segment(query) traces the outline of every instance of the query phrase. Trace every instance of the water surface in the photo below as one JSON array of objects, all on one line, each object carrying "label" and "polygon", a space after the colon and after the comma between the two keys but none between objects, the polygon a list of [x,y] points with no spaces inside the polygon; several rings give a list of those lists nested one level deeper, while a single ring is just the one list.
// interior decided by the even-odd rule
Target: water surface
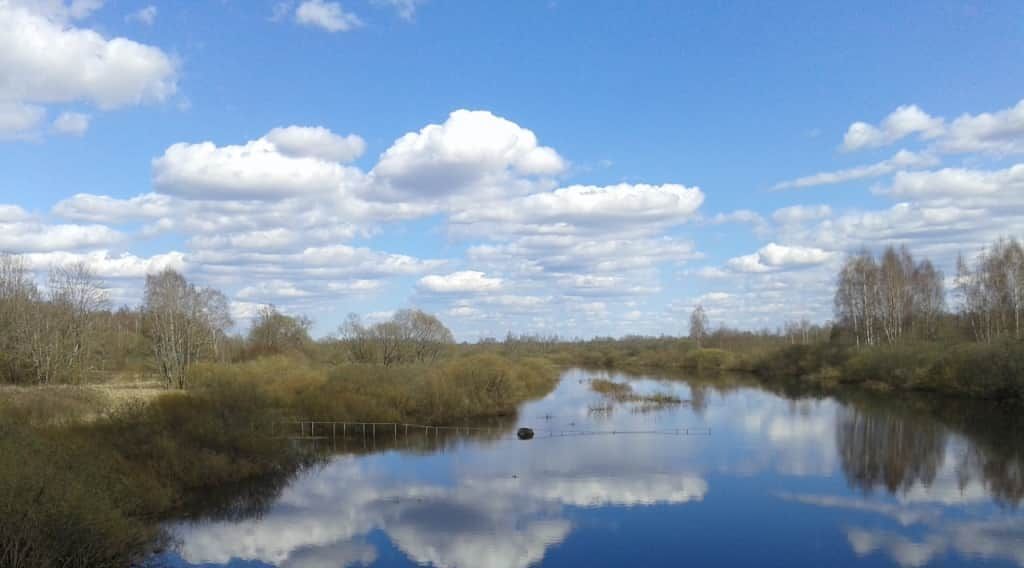
[{"label": "water surface", "polygon": [[[527,403],[500,434],[443,433],[438,437],[378,432],[378,440],[345,439],[324,465],[302,473],[278,493],[255,495],[256,504],[205,520],[174,526],[180,545],[167,561],[176,566],[416,566],[518,568],[530,566],[1024,566],[1024,514],[1017,508],[1024,494],[1024,452],[1018,411],[889,396],[824,398],[774,393],[736,376],[705,380],[632,376],[576,369],[565,373],[557,389],[544,399]],[[658,409],[634,403],[612,404],[589,388],[593,376],[630,382],[638,392],[673,392],[688,403]],[[563,432],[654,431],[673,434],[611,434],[560,437]],[[527,442],[514,439],[515,426],[536,427],[538,438]],[[674,435],[684,429],[710,429],[710,435]]]}]

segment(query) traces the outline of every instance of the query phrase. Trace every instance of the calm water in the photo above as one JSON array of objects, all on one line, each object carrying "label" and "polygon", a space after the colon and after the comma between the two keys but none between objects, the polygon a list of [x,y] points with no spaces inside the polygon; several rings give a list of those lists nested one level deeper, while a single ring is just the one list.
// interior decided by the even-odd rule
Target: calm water
[{"label": "calm water", "polygon": [[527,441],[450,436],[434,445],[423,438],[394,440],[378,433],[380,451],[364,453],[360,442],[346,442],[361,454],[337,453],[322,467],[302,473],[276,495],[263,496],[248,514],[178,525],[179,551],[169,557],[174,565],[287,566],[413,566],[513,568],[539,566],[1024,566],[1024,462],[1019,417],[1008,412],[882,397],[851,399],[789,397],[734,378],[698,382],[610,374],[641,391],[672,391],[691,404],[654,410],[628,403],[595,413],[605,399],[590,390],[587,379],[609,373],[571,370],[547,398],[524,405],[513,427],[526,424],[542,431],[673,430],[677,428],[710,428],[710,436],[627,434],[542,438]]}]

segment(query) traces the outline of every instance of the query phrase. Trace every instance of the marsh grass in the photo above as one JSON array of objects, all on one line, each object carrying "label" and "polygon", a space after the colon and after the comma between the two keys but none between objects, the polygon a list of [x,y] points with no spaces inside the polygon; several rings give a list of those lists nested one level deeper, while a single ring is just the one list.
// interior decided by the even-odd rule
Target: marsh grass
[{"label": "marsh grass", "polygon": [[621,383],[599,378],[590,380],[591,389],[616,402],[623,403],[636,403],[638,408],[642,407],[651,410],[682,404],[682,399],[668,392],[657,392],[649,394],[642,394],[636,393],[632,386],[626,383]]},{"label": "marsh grass", "polygon": [[239,364],[205,364],[196,367],[190,379],[197,392],[237,385],[267,397],[269,406],[284,414],[309,420],[332,420],[376,422],[409,422],[436,425],[448,425],[475,419],[511,415],[523,401],[542,396],[551,391],[557,382],[558,370],[549,361],[533,358],[513,360],[493,354],[476,354],[450,359],[435,364],[386,367],[375,365],[348,364],[325,367],[301,358],[276,356]]},{"label": "marsh grass", "polygon": [[158,396],[141,395],[117,401],[102,389],[82,387],[5,389],[0,393],[0,567],[129,566],[142,564],[169,542],[159,527],[160,520],[201,515],[247,515],[264,508],[295,473],[317,462],[317,455],[273,436],[273,424],[283,418],[410,422],[445,425],[481,418],[501,419],[514,416],[519,402],[551,392],[558,380],[558,370],[545,359],[511,360],[494,354],[473,354],[428,365],[391,367],[359,365],[326,366],[295,355],[280,355],[237,364],[201,364],[191,370],[191,390]]}]

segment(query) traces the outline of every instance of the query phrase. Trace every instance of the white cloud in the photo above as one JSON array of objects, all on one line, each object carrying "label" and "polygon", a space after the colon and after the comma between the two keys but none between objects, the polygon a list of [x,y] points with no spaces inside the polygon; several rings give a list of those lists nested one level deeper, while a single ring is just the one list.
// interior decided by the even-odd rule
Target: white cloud
[{"label": "white cloud", "polygon": [[974,115],[966,113],[948,123],[941,118],[930,116],[915,105],[900,106],[876,127],[862,122],[856,122],[850,126],[844,138],[843,148],[849,151],[886,145],[915,133],[925,140],[936,139],[932,149],[945,153],[986,153],[1000,155],[1024,153],[1024,98],[1014,106],[994,112]]},{"label": "white cloud", "polygon": [[270,251],[285,250],[304,241],[305,235],[298,231],[281,227],[276,227],[271,229],[247,231],[223,235],[202,235],[191,238],[190,244],[198,249],[210,249],[227,248],[260,251]]},{"label": "white cloud", "polygon": [[149,5],[126,16],[126,21],[139,23],[148,26],[152,25],[155,21],[158,14],[158,8],[154,5]]},{"label": "white cloud", "polygon": [[284,154],[268,138],[260,138],[241,146],[235,145],[219,147],[211,142],[203,142],[195,144],[179,143],[170,146],[163,155],[153,161],[154,186],[161,192],[193,199],[277,199],[318,193],[339,192],[345,188],[361,183],[362,174],[357,170],[315,157],[297,157]]},{"label": "white cloud", "polygon": [[172,214],[172,199],[165,195],[149,193],[126,199],[119,199],[108,196],[79,193],[57,203],[53,208],[53,212],[66,219],[107,223],[143,218],[156,218]]},{"label": "white cloud", "polygon": [[17,102],[5,102],[0,99],[0,139],[9,138],[21,138],[30,136],[44,118],[46,113],[45,109],[41,106],[25,104]]},{"label": "white cloud", "polygon": [[766,272],[804,267],[823,263],[833,258],[834,253],[813,247],[789,246],[770,243],[752,254],[733,258],[726,263],[729,267],[739,272]]},{"label": "white cloud", "polygon": [[977,115],[963,114],[951,123],[946,134],[939,142],[939,146],[943,151],[959,153],[980,152],[1000,154],[1024,153],[1024,98],[1013,107],[992,113],[982,113]]},{"label": "white cloud", "polygon": [[353,13],[346,12],[338,2],[326,2],[322,0],[305,0],[295,10],[295,21],[304,25],[318,27],[333,33],[349,31],[363,25],[361,19]]},{"label": "white cloud", "polygon": [[894,177],[891,185],[881,192],[900,198],[933,199],[946,198],[955,199],[957,205],[968,206],[982,202],[992,206],[1024,205],[1024,164],[1016,164],[1005,169],[992,171],[952,168],[922,172],[901,172]]},{"label": "white cloud", "polygon": [[460,271],[445,275],[429,275],[419,279],[419,287],[430,292],[441,293],[474,293],[498,290],[502,284],[501,278],[488,278],[483,271]]},{"label": "white cloud", "polygon": [[0,204],[0,224],[5,223],[9,223],[27,220],[29,218],[29,214],[21,207],[17,205],[5,204]]},{"label": "white cloud", "polygon": [[882,120],[881,124],[876,126],[863,122],[856,122],[850,125],[845,135],[842,148],[848,151],[852,151],[888,145],[909,135],[916,134],[923,138],[933,138],[940,135],[943,131],[943,119],[931,116],[915,105],[905,105],[899,107]]},{"label": "white cloud", "polygon": [[513,200],[491,204],[489,207],[468,209],[452,215],[452,222],[465,224],[482,223],[484,227],[493,227],[492,222],[518,224],[542,224],[563,223],[575,225],[601,225],[628,222],[640,224],[651,222],[679,224],[691,218],[705,198],[699,188],[689,188],[676,184],[655,185],[637,184],[620,184],[612,186],[571,186],[544,193],[537,193]]},{"label": "white cloud", "polygon": [[75,27],[65,19],[83,16],[96,7],[98,3],[73,2],[69,9],[45,9],[46,5],[3,2],[0,6],[0,102],[31,104],[64,103],[78,101],[91,103],[104,110],[142,103],[164,101],[176,91],[176,64],[160,49],[123,38],[108,39],[92,30]]},{"label": "white cloud", "polygon": [[411,22],[415,20],[417,6],[425,0],[373,0],[377,3],[383,5],[392,7],[403,20]]},{"label": "white cloud", "polygon": [[270,280],[243,287],[236,295],[237,298],[244,299],[260,298],[261,299],[290,299],[306,297],[313,295],[309,291],[302,289],[290,282],[282,280]]},{"label": "white cloud", "polygon": [[88,114],[72,112],[64,112],[55,119],[53,123],[54,130],[63,134],[75,136],[83,136],[89,127],[91,118]]},{"label": "white cloud", "polygon": [[901,169],[910,169],[931,167],[940,163],[937,158],[930,154],[915,153],[907,150],[900,150],[891,158],[872,164],[830,172],[823,172],[775,184],[771,189],[778,190],[796,188],[801,188],[841,183],[886,175]]},{"label": "white cloud", "polygon": [[506,195],[510,191],[524,193],[535,186],[522,178],[554,175],[564,171],[566,164],[553,148],[539,146],[534,133],[512,122],[486,111],[457,110],[452,112],[445,123],[428,125],[419,131],[404,135],[385,151],[372,173],[380,184],[379,191],[385,190],[395,199],[435,199],[445,195],[470,193],[498,195]]},{"label": "white cloud", "polygon": [[829,217],[832,212],[831,208],[827,205],[819,205],[815,206],[805,205],[798,205],[781,208],[773,212],[772,219],[776,222],[785,225],[800,223]]},{"label": "white cloud", "polygon": [[48,225],[33,221],[0,222],[0,250],[14,253],[74,249],[109,245],[120,241],[124,238],[120,232],[103,225],[82,225],[70,224]]},{"label": "white cloud", "polygon": [[311,157],[334,162],[345,163],[357,159],[365,150],[365,141],[357,135],[340,136],[323,127],[311,127],[293,126],[274,128],[264,137],[269,141],[283,154],[294,157]]},{"label": "white cloud", "polygon": [[30,265],[37,270],[42,270],[50,267],[82,262],[101,278],[125,278],[136,279],[143,278],[148,274],[153,274],[169,268],[183,272],[187,265],[184,254],[176,251],[155,255],[147,258],[127,253],[115,255],[106,250],[97,250],[86,253],[54,252],[30,253],[25,255]]}]

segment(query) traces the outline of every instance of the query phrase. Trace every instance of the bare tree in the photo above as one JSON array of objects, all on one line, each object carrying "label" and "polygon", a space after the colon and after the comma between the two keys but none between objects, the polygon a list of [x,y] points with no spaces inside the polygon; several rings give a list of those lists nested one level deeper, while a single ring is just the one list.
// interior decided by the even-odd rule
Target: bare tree
[{"label": "bare tree", "polygon": [[704,338],[708,335],[710,326],[709,320],[702,305],[698,304],[691,313],[689,322],[690,324],[689,337],[694,340],[699,348]]},{"label": "bare tree", "polygon": [[913,276],[913,297],[915,333],[920,337],[926,339],[933,339],[937,332],[938,323],[945,310],[945,289],[943,281],[943,274],[935,268],[929,260],[924,259],[915,266]]},{"label": "bare tree", "polygon": [[408,344],[409,358],[416,362],[424,362],[437,360],[446,346],[454,343],[454,337],[450,330],[436,317],[419,310],[400,310],[393,319],[403,330],[402,335]]},{"label": "bare tree", "polygon": [[21,382],[28,379],[31,373],[29,344],[25,332],[33,318],[33,313],[40,299],[40,294],[23,257],[2,253],[0,257],[0,372],[5,382]]},{"label": "bare tree", "polygon": [[957,289],[960,302],[960,313],[969,324],[977,340],[990,342],[1004,334],[1019,338],[1024,336],[1024,250],[1016,239],[1001,239],[980,253],[972,267],[960,256],[957,263]]},{"label": "bare tree", "polygon": [[53,267],[49,272],[46,301],[36,305],[35,315],[24,330],[28,337],[30,353],[37,383],[72,382],[81,378],[89,369],[89,360],[97,334],[98,322],[98,312],[108,306],[107,293],[94,273],[84,263],[75,263],[64,266]]},{"label": "bare tree", "polygon": [[217,355],[220,342],[232,323],[226,298],[221,292],[208,288],[197,288],[176,271],[167,269],[158,274],[147,276],[144,301],[147,333],[152,343],[153,352],[160,372],[168,386],[185,389],[189,367],[207,355]]},{"label": "bare tree", "polygon": [[835,299],[835,313],[837,321],[853,331],[857,345],[874,345],[876,341],[875,327],[878,311],[878,266],[869,252],[862,250],[846,260],[839,274]]},{"label": "bare tree", "polygon": [[385,367],[389,367],[400,362],[401,362],[403,345],[406,338],[403,328],[397,323],[393,321],[388,321],[375,324],[372,329],[374,339],[378,346],[378,353],[380,354],[381,362]]},{"label": "bare tree", "polygon": [[371,332],[362,323],[360,318],[357,314],[351,313],[347,316],[345,323],[339,327],[339,335],[348,347],[350,360],[360,363],[373,363],[376,359],[376,354],[374,341]]},{"label": "bare tree", "polygon": [[357,315],[351,313],[345,322],[339,329],[339,334],[348,347],[351,359],[358,362],[378,362],[386,366],[407,363],[435,361],[440,357],[446,346],[454,343],[454,338],[450,330],[436,317],[415,308],[397,311],[392,318],[368,327],[364,326]]},{"label": "bare tree", "polygon": [[931,337],[944,308],[944,290],[941,273],[926,259],[918,263],[904,246],[899,249],[887,246],[879,263],[869,251],[862,250],[847,259],[839,273],[834,301],[835,315],[840,325],[852,331],[858,345],[875,345],[883,342],[898,343],[914,329],[920,337]]},{"label": "bare tree", "polygon": [[248,339],[251,348],[264,352],[279,352],[300,350],[312,341],[309,335],[309,331],[312,325],[312,320],[305,316],[291,316],[281,313],[273,304],[261,308],[249,332]]}]

